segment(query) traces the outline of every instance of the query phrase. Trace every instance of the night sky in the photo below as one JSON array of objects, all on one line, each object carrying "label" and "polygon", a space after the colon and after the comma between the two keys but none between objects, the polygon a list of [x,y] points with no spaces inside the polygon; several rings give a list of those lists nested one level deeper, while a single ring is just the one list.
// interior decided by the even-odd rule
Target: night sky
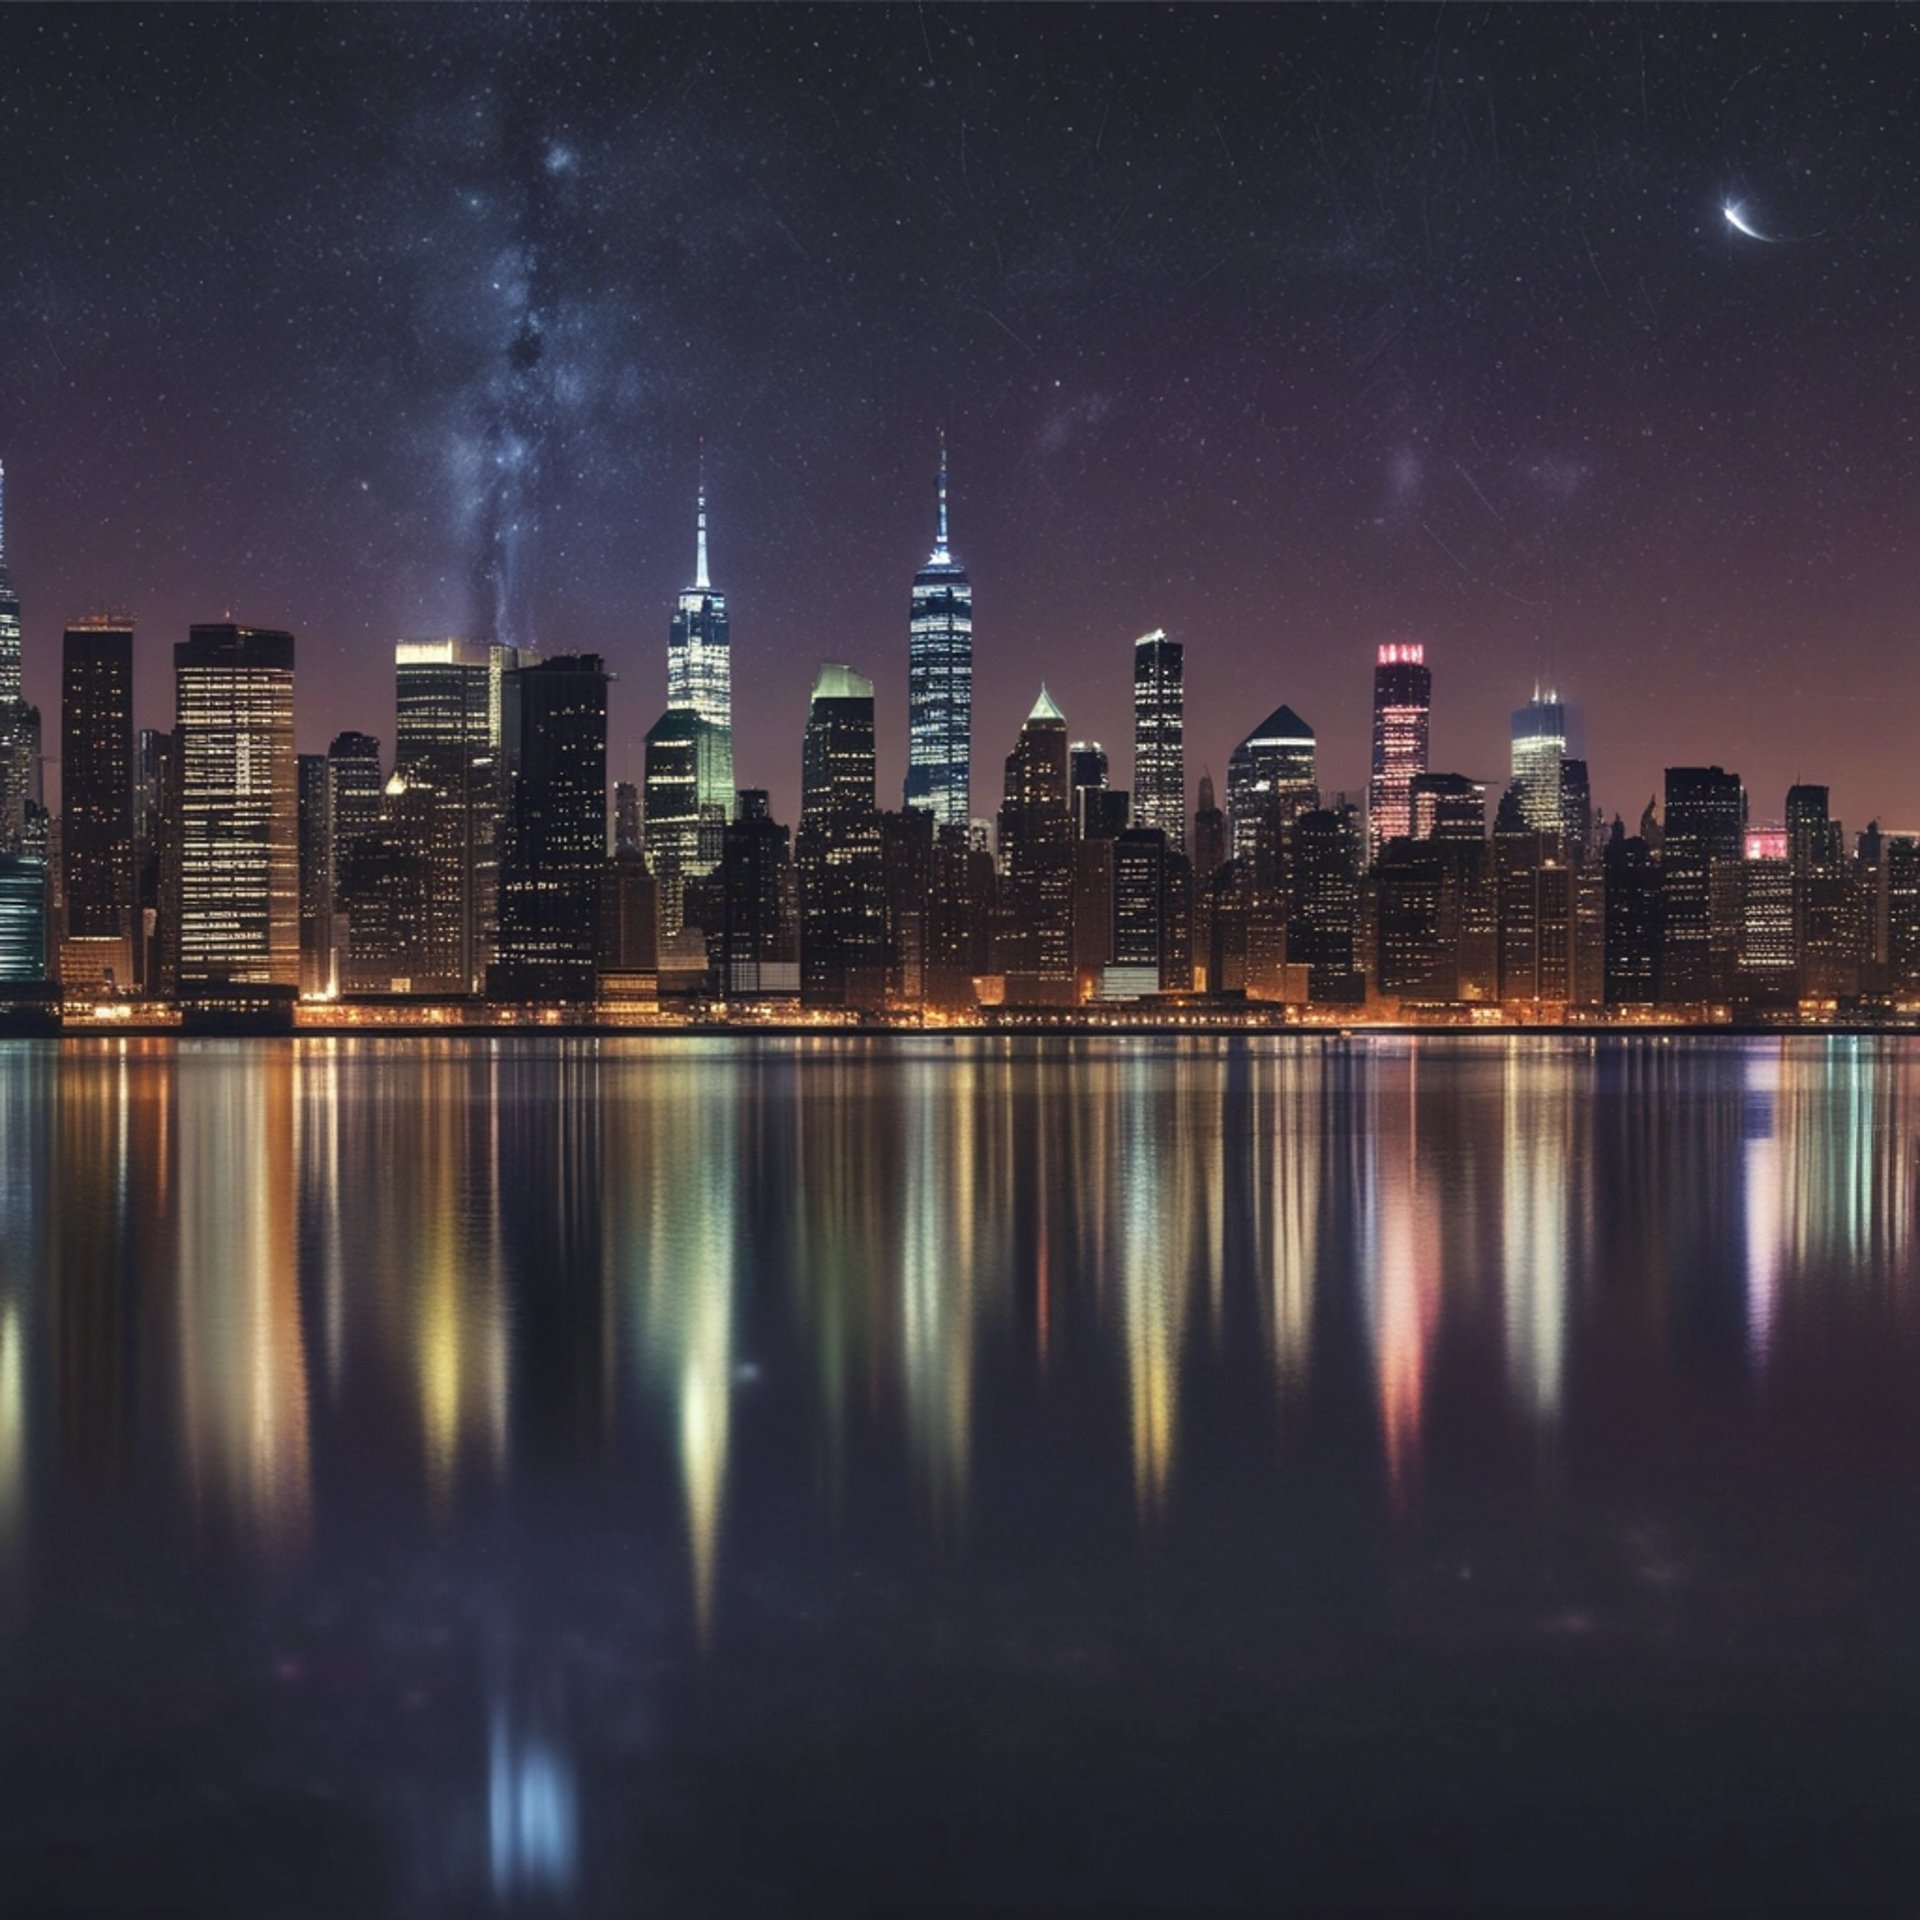
[{"label": "night sky", "polygon": [[1883,8],[1355,9],[848,8],[0,10],[0,434],[29,684],[57,741],[58,630],[70,614],[112,603],[139,619],[142,722],[171,721],[171,642],[223,613],[297,632],[302,748],[356,725],[392,742],[392,640],[504,621],[548,650],[598,649],[614,669],[611,772],[637,778],[642,734],[664,705],[666,623],[691,570],[695,449],[707,437],[715,577],[733,612],[736,775],[793,817],[807,685],[821,657],[845,658],[879,682],[883,803],[899,804],[909,583],[931,541],[935,433],[947,425],[955,464],[954,538],[976,591],[975,811],[992,810],[1004,754],[1044,675],[1076,734],[1103,737],[1127,779],[1131,638],[1162,624],[1187,642],[1189,778],[1283,700],[1318,726],[1325,787],[1363,785],[1373,644],[1420,637],[1435,673],[1434,764],[1503,781],[1507,710],[1549,677],[1580,712],[1598,800],[1634,818],[1667,762],[1719,761],[1747,776],[1755,820],[1777,817],[1790,779],[1828,779],[1847,824],[1920,825],[1912,661],[1920,572],[1915,393],[1920,194],[1920,15]]}]

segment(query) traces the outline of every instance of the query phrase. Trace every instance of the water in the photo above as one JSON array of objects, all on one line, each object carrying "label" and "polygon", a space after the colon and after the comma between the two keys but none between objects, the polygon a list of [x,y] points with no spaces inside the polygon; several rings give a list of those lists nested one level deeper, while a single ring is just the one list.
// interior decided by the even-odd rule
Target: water
[{"label": "water", "polygon": [[1898,1041],[1427,1040],[112,1042],[0,1046],[0,1862],[14,1907],[130,1901],[229,1912],[651,1911],[1029,1900],[1546,1901],[1908,1897],[1920,1860],[1908,1789],[1920,1764],[1920,1318],[1914,1249],[1920,1051]]}]

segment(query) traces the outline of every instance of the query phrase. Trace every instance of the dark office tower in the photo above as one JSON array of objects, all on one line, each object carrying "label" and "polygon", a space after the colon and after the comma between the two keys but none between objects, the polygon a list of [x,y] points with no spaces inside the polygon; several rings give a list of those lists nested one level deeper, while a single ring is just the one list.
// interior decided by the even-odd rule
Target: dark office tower
[{"label": "dark office tower", "polygon": [[606,857],[607,676],[599,655],[556,655],[516,669],[506,676],[503,713],[507,805],[501,865],[499,959],[489,971],[488,990],[498,998],[580,1000],[593,995],[601,877]]},{"label": "dark office tower", "polygon": [[1158,629],[1137,639],[1134,648],[1134,776],[1131,811],[1136,825],[1160,828],[1170,847],[1184,852],[1186,825],[1184,733],[1183,645]]},{"label": "dark office tower", "polygon": [[334,987],[332,960],[332,878],[328,762],[325,754],[300,754],[297,763],[298,829],[300,905],[300,990],[303,996],[325,995]]},{"label": "dark office tower", "polygon": [[904,808],[880,813],[885,924],[886,1005],[893,1011],[918,1012],[925,1005],[930,961],[931,894],[935,825],[928,810]]},{"label": "dark office tower", "polygon": [[345,991],[348,985],[347,959],[351,943],[359,851],[372,843],[380,828],[385,781],[378,739],[351,729],[334,736],[327,753],[327,816],[325,851],[328,873],[328,962],[336,988]]},{"label": "dark office tower", "polygon": [[1908,834],[1882,833],[1876,836],[1879,842],[1879,942],[1884,956],[1884,975],[1887,991],[1905,997],[1920,991],[1920,839]]},{"label": "dark office tower", "polygon": [[937,530],[934,548],[914,579],[911,604],[909,667],[909,757],[904,804],[932,812],[937,827],[969,824],[972,660],[972,599],[969,578],[949,546],[947,451],[943,433],[940,441]]},{"label": "dark office tower", "polygon": [[616,850],[607,862],[601,879],[600,918],[597,965],[604,989],[608,974],[657,973],[659,963],[657,887],[641,853],[633,849]]},{"label": "dark office tower", "polygon": [[440,956],[434,945],[432,830],[438,795],[426,787],[414,788],[397,769],[384,784],[378,818],[370,830],[359,835],[339,867],[342,894],[350,901],[350,930],[344,967],[344,988],[355,995],[460,991],[431,970]]},{"label": "dark office tower", "polygon": [[1801,961],[1801,992],[1811,998],[1836,1000],[1858,995],[1868,952],[1870,920],[1860,878],[1845,859],[1841,824],[1829,818],[1827,787],[1795,784],[1786,796],[1786,828],[1795,899],[1796,942]]},{"label": "dark office tower", "polygon": [[1112,959],[1103,976],[1102,991],[1106,998],[1128,998],[1158,993],[1168,986],[1169,852],[1164,835],[1157,828],[1129,828],[1112,843]]},{"label": "dark office tower", "polygon": [[1356,809],[1345,803],[1304,814],[1295,822],[1295,890],[1291,958],[1308,966],[1308,997],[1314,1001],[1348,1005],[1364,998],[1365,982],[1361,964],[1361,872],[1365,850],[1363,826]]},{"label": "dark office tower", "polygon": [[[1729,992],[1738,921],[1737,881],[1746,814],[1745,793],[1737,776],[1715,767],[1674,767],[1666,770],[1662,860],[1663,932],[1660,994],[1666,1004],[1701,1004]],[[1735,897],[1725,899],[1731,883]]]},{"label": "dark office tower", "polygon": [[1484,840],[1487,831],[1485,785],[1454,773],[1422,773],[1410,785],[1411,838],[1436,838],[1449,841]]},{"label": "dark office tower", "polygon": [[640,853],[644,848],[640,787],[633,782],[619,781],[614,785],[614,852],[619,853]]},{"label": "dark office tower", "polygon": [[69,627],[63,640],[61,784],[61,848],[65,917],[60,967],[62,983],[70,987],[127,990],[133,985],[133,634],[129,624],[102,620]]},{"label": "dark office tower", "polygon": [[771,819],[767,792],[745,789],[738,794],[733,818],[726,828],[721,873],[723,904],[720,977],[722,991],[730,1001],[753,1001],[796,996],[799,990],[796,931],[787,920],[790,833]]},{"label": "dark office tower", "polygon": [[1659,1001],[1659,964],[1661,940],[1661,868],[1643,837],[1628,837],[1617,817],[1603,854],[1605,881],[1604,934],[1604,1000],[1609,1007],[1650,1007]]},{"label": "dark office tower", "polygon": [[1384,844],[1373,862],[1370,882],[1375,896],[1375,977],[1379,993],[1388,998],[1416,1005],[1448,1003],[1459,998],[1457,971],[1457,887],[1453,865],[1440,844],[1398,835]]},{"label": "dark office tower", "polygon": [[1002,869],[1000,970],[1006,977],[1009,1002],[1048,1003],[1071,1001],[1073,976],[1073,839],[1067,731],[1064,717],[1043,686],[1005,765],[1004,797],[998,823]]},{"label": "dark office tower", "polygon": [[881,832],[875,801],[874,683],[843,664],[824,664],[814,681],[803,745],[802,815],[796,850],[800,884],[802,993],[810,1005],[879,1009],[885,997],[885,917]]},{"label": "dark office tower", "polygon": [[1567,859],[1577,864],[1584,864],[1594,850],[1595,823],[1587,762],[1582,758],[1564,758],[1561,764],[1561,835]]},{"label": "dark office tower", "polygon": [[1539,922],[1540,870],[1557,848],[1558,836],[1533,827],[1527,819],[1524,797],[1518,788],[1508,787],[1497,807],[1491,841],[1498,944],[1497,993],[1501,1003],[1528,1004],[1539,998],[1540,959]]},{"label": "dark office tower", "polygon": [[724,824],[734,802],[731,712],[730,631],[725,596],[712,588],[708,572],[707,511],[703,462],[697,497],[696,526],[696,560],[694,584],[681,593],[670,627],[668,654],[668,709],[690,709],[710,730],[697,772],[699,806]]},{"label": "dark office tower", "polygon": [[1277,867],[1287,830],[1296,815],[1318,808],[1315,729],[1284,704],[1234,748],[1228,766],[1228,810],[1232,857],[1251,859]]},{"label": "dark office tower", "polygon": [[1203,773],[1199,781],[1197,805],[1194,818],[1193,865],[1196,878],[1203,881],[1229,858],[1228,819],[1217,803],[1215,788],[1211,773]]},{"label": "dark office tower", "polygon": [[[1076,836],[1086,838],[1092,832],[1097,834],[1097,822],[1104,818],[1104,797],[1111,792],[1108,754],[1100,742],[1072,742],[1069,749],[1069,763],[1072,804]],[[1096,825],[1090,829],[1090,814]]]},{"label": "dark office tower", "polygon": [[[991,901],[980,896],[969,828],[956,826],[935,830],[929,873],[925,999],[928,1009],[955,1014],[973,1010],[978,1003],[973,980],[985,965],[976,965],[976,953],[985,946]],[[991,881],[991,857],[985,860],[987,879]]]},{"label": "dark office tower", "polygon": [[1511,715],[1510,752],[1511,789],[1516,793],[1527,827],[1559,837],[1564,831],[1562,775],[1567,733],[1564,706],[1552,692],[1543,696],[1537,688],[1531,701]]},{"label": "dark office tower", "polygon": [[298,988],[300,968],[297,774],[293,727],[294,639],[289,633],[211,624],[195,626],[175,650],[180,802],[178,833],[178,981],[183,988],[212,984]]},{"label": "dark office tower", "polygon": [[518,649],[449,637],[402,641],[395,648],[396,720],[394,771],[405,780],[403,813],[420,831],[426,885],[412,990],[445,994],[477,992],[484,980],[497,929],[502,742],[501,713],[506,674],[536,657]]},{"label": "dark office tower", "polygon": [[1368,850],[1375,857],[1386,840],[1411,833],[1410,785],[1415,776],[1428,770],[1432,675],[1425,662],[1422,643],[1391,643],[1378,646],[1373,693],[1372,766],[1368,795]]},{"label": "dark office tower", "polygon": [[177,822],[178,781],[174,734],[170,730],[140,729],[136,738],[134,802],[135,836],[135,899],[136,972],[142,993],[153,994],[162,991],[172,927],[163,912],[163,875],[167,869],[166,852],[171,826]]}]

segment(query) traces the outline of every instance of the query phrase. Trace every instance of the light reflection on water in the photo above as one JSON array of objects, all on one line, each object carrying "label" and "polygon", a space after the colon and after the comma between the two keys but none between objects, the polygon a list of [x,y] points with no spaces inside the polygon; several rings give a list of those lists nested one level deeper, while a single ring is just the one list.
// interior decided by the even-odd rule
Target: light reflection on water
[{"label": "light reflection on water", "polygon": [[[1711,1511],[1740,1461],[1786,1477],[1878,1460],[1891,1475],[1910,1444],[1916,1053],[1898,1042],[1246,1042],[97,1043],[0,1048],[0,1630],[18,1666],[66,1676],[110,1728],[124,1703],[88,1660],[109,1605],[205,1690],[273,1692],[271,1743],[338,1742],[333,1788],[417,1833],[416,1897],[625,1895],[616,1846],[588,1861],[594,1770],[662,1756],[660,1675],[776,1691],[773,1643],[802,1624],[824,1670],[921,1613],[966,1638],[966,1595],[988,1580],[1035,1632],[1049,1581],[1095,1580],[1118,1620],[1147,1564],[1179,1565],[1224,1609],[1269,1538],[1302,1566],[1445,1550],[1459,1569],[1486,1560],[1524,1502],[1570,1540],[1593,1508],[1657,1502],[1669,1470]],[[420,1732],[359,1780],[340,1697],[356,1685]],[[359,1678],[313,1691],[350,1639]],[[1572,1582],[1557,1546],[1525,1578]],[[152,1703],[148,1740],[186,1738]],[[40,1696],[17,1677],[16,1726]]]}]

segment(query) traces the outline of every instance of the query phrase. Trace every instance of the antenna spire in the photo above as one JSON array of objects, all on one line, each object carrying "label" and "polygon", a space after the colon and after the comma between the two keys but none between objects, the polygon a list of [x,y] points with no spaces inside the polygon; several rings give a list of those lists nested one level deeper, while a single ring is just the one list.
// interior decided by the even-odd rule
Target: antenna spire
[{"label": "antenna spire", "polygon": [[706,494],[704,476],[704,435],[699,442],[696,530],[696,575],[694,586],[696,591],[705,592],[710,591],[708,563]]},{"label": "antenna spire", "polygon": [[948,511],[948,469],[946,436],[942,426],[939,435],[938,516],[935,558],[944,562],[949,556]]},{"label": "antenna spire", "polygon": [[4,460],[0,458],[0,584],[5,583],[6,573],[5,526],[5,477]]}]

